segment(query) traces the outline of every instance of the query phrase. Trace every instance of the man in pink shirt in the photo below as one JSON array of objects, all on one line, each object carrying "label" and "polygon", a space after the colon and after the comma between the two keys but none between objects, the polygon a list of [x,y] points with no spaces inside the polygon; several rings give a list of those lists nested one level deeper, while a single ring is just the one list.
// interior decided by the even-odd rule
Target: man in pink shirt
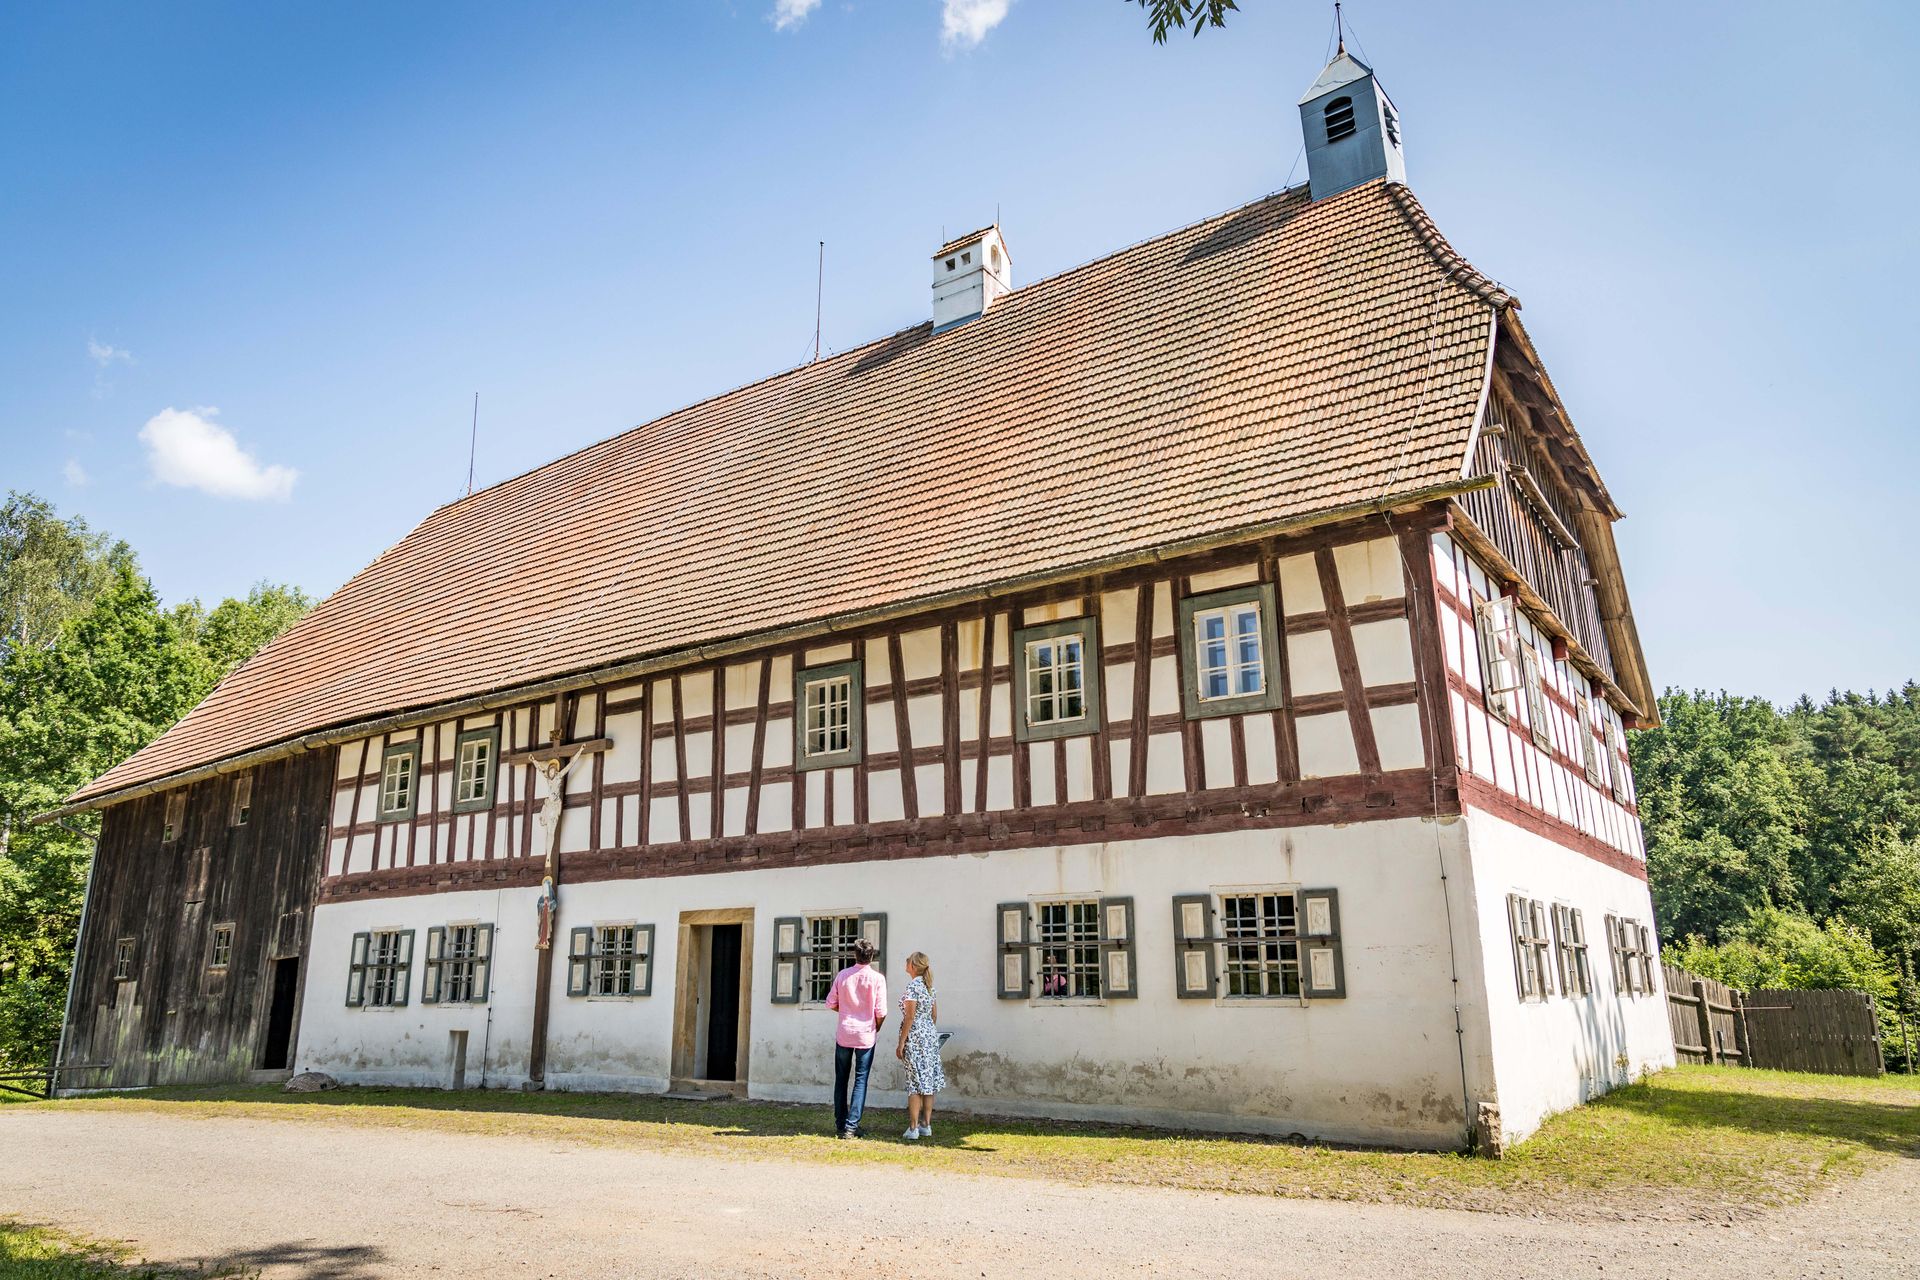
[{"label": "man in pink shirt", "polygon": [[839,1015],[836,1036],[834,1113],[837,1136],[844,1139],[858,1137],[877,1032],[886,1019],[887,991],[884,975],[871,966],[877,952],[873,944],[864,938],[854,943],[854,963],[837,974],[825,1004]]}]

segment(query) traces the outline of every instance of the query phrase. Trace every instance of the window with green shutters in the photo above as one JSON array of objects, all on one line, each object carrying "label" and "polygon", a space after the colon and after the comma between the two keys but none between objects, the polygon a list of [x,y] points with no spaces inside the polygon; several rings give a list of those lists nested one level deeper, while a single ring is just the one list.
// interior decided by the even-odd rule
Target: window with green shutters
[{"label": "window with green shutters", "polygon": [[402,1007],[408,1003],[414,930],[383,929],[358,932],[352,938],[346,1003],[349,1007],[380,1008]]},{"label": "window with green shutters", "polygon": [[1001,998],[1064,1003],[1094,1003],[1112,999],[1131,999],[1138,995],[1134,957],[1133,899],[1125,897],[1083,897],[999,904],[995,919],[999,967],[997,995]]},{"label": "window with green shutters", "polygon": [[601,998],[628,998],[651,996],[654,925],[620,922],[578,927],[570,931],[568,989],[569,997]]},{"label": "window with green shutters", "polygon": [[884,971],[886,964],[887,919],[885,913],[838,911],[774,919],[772,1003],[780,1004],[817,1004],[826,1001],[837,973],[855,962],[853,947],[862,938],[875,947],[875,966]]},{"label": "window with green shutters", "polygon": [[1582,910],[1563,904],[1555,904],[1552,909],[1553,932],[1561,994],[1569,997],[1584,996],[1592,993],[1592,977]]},{"label": "window with green shutters", "polygon": [[1328,888],[1298,889],[1276,886],[1223,888],[1210,893],[1181,894],[1173,897],[1175,993],[1179,999],[1295,1004],[1318,999],[1340,999],[1346,994],[1337,889]]},{"label": "window with green shutters", "polygon": [[491,924],[474,922],[434,927],[428,930],[427,948],[423,966],[422,1004],[481,1004],[487,1001],[490,982],[490,963],[493,929]]},{"label": "window with green shutters", "polygon": [[1507,900],[1517,991],[1522,1001],[1544,1001],[1553,993],[1550,963],[1546,908],[1542,901],[1517,894],[1509,894]]}]

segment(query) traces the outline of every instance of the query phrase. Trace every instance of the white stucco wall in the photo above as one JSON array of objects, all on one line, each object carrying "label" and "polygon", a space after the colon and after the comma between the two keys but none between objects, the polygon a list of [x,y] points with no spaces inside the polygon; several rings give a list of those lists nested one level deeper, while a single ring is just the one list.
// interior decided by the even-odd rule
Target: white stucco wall
[{"label": "white stucco wall", "polygon": [[[1675,1061],[1663,991],[1636,997],[1618,992],[1603,921],[1608,914],[1630,917],[1650,926],[1654,917],[1646,882],[1480,810],[1469,809],[1465,821],[1471,873],[1471,900],[1478,917],[1476,956],[1471,965],[1481,983],[1503,1130],[1509,1142],[1525,1138],[1547,1117]],[[1521,1000],[1517,989],[1506,899],[1511,893],[1579,908],[1584,917],[1593,987],[1590,995],[1570,998],[1558,989],[1544,1000]],[[1655,984],[1661,986],[1656,957]]]},{"label": "white stucco wall", "polygon": [[[1463,823],[1412,818],[1335,827],[1310,827],[727,874],[565,885],[560,930],[597,921],[631,920],[656,926],[653,995],[628,1001],[567,998],[564,963],[556,963],[547,1067],[550,1087],[645,1090],[667,1086],[677,985],[675,942],[681,911],[742,907],[754,910],[748,1081],[751,1097],[826,1102],[831,1075],[832,1014],[810,1006],[774,1005],[769,998],[775,917],[849,911],[888,913],[888,978],[897,1000],[909,951],[926,950],[933,962],[952,1085],[942,1103],[1004,1114],[1052,1115],[1313,1136],[1333,1140],[1452,1148],[1464,1138],[1462,1072],[1439,865],[1461,875]],[[524,1078],[531,1003],[533,890],[412,896],[318,907],[297,1065],[368,1083],[445,1084],[449,1029],[469,1028],[469,1083],[479,1083],[484,1036],[486,1083],[514,1087]],[[1306,1003],[1176,999],[1173,896],[1254,885],[1338,888],[1347,998]],[[1061,894],[1134,897],[1139,999],[1067,1005],[995,997],[995,906],[1002,902]],[[429,926],[471,918],[497,924],[491,1002],[485,1009],[420,1006],[420,963]],[[351,934],[385,926],[417,930],[412,1003],[400,1010],[346,1009],[344,994]],[[1484,1044],[1469,1015],[1466,1092],[1476,1100],[1492,1089]],[[876,1102],[898,1104],[902,1082],[887,1028],[874,1081]],[[1457,897],[1453,910],[1463,931],[1472,922]]]}]

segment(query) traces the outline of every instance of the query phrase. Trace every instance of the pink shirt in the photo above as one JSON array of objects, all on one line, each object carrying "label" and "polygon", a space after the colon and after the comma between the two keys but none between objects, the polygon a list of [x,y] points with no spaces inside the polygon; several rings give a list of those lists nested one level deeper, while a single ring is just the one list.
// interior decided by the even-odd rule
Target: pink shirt
[{"label": "pink shirt", "polygon": [[856,964],[840,971],[836,977],[826,1002],[828,1008],[839,1011],[836,1044],[857,1049],[871,1049],[875,1042],[878,1020],[885,1013],[887,994],[885,976],[869,965]]}]

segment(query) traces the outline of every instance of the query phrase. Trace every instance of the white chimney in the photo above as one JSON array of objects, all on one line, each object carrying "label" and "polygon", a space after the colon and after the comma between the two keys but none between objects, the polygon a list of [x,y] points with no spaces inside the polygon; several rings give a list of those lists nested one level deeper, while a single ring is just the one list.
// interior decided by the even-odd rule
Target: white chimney
[{"label": "white chimney", "polygon": [[1012,290],[1010,260],[997,224],[946,242],[933,257],[933,324],[935,333],[984,315],[997,299]]}]

